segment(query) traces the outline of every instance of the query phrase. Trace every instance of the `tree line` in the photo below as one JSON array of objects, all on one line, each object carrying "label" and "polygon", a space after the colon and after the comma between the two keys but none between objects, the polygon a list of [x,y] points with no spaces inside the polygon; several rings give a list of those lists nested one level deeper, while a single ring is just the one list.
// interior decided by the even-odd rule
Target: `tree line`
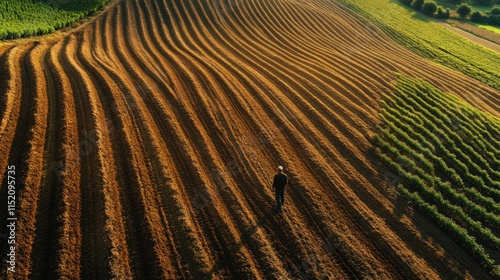
[{"label": "tree line", "polygon": [[[463,19],[469,18],[472,21],[478,23],[484,23],[492,25],[500,26],[500,5],[493,6],[489,12],[474,11],[472,7],[469,3],[463,2],[460,0],[448,0],[448,2],[458,4],[455,10],[459,17]],[[444,19],[450,18],[450,9],[439,5],[434,0],[400,0],[400,2],[428,16]],[[476,0],[476,4],[488,5],[499,2],[498,0]]]}]

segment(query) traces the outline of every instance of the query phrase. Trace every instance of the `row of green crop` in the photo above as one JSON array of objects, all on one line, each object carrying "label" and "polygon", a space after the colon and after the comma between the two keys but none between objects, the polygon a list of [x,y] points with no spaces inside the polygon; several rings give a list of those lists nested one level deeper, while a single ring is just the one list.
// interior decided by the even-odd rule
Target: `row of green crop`
[{"label": "row of green crop", "polygon": [[0,39],[12,39],[47,34],[68,26],[81,19],[96,12],[109,2],[109,0],[95,0],[79,1],[75,0],[55,1],[11,0],[13,1],[0,0]]},{"label": "row of green crop", "polygon": [[[400,164],[399,168],[395,170],[399,175],[406,179],[407,187],[411,187],[418,191],[418,193],[425,197],[428,202],[432,202],[439,209],[448,216],[452,217],[459,224],[467,228],[478,238],[497,250],[500,250],[500,239],[493,234],[489,228],[483,226],[483,222],[499,230],[500,221],[498,216],[487,211],[483,207],[478,205],[451,189],[451,182],[444,182],[438,177],[429,174],[421,168],[410,158],[402,154],[402,151],[398,149],[404,144],[397,140],[389,139],[387,143],[383,138],[391,134],[387,131],[383,131],[381,136],[376,139],[376,144],[382,148],[376,154],[385,154]],[[473,214],[479,219],[474,219],[468,215]],[[406,171],[411,169],[411,172]],[[449,197],[446,200],[445,196]]]},{"label": "row of green crop", "polygon": [[480,264],[488,270],[492,276],[500,277],[500,270],[497,264],[490,257],[482,245],[478,243],[475,237],[471,235],[467,229],[459,225],[451,218],[441,213],[435,205],[433,205],[422,198],[418,191],[411,191],[408,186],[410,183],[415,184],[419,184],[420,182],[417,177],[403,170],[400,165],[387,155],[377,149],[377,154],[386,165],[409,181],[404,184],[397,184],[397,190],[415,206],[418,210],[432,221],[454,240]]},{"label": "row of green crop", "polygon": [[406,198],[410,200],[419,210],[433,221],[459,244],[477,261],[489,271],[492,276],[499,278],[500,276],[500,269],[486,252],[484,248],[476,242],[475,238],[469,235],[467,230],[459,226],[451,219],[439,213],[435,207],[425,202],[417,193],[411,192],[398,184],[398,188]]},{"label": "row of green crop", "polygon": [[[496,202],[490,197],[484,195],[474,187],[469,186],[466,188],[460,186],[460,182],[463,182],[458,174],[454,169],[449,168],[443,158],[438,157],[427,147],[424,148],[422,143],[426,141],[423,135],[416,133],[409,124],[403,123],[405,117],[390,107],[394,111],[385,113],[381,116],[383,123],[389,127],[396,135],[403,142],[410,147],[411,151],[406,150],[402,150],[406,155],[410,155],[410,157],[419,160],[419,166],[434,175],[435,170],[447,174],[451,181],[459,182],[454,185],[466,194],[456,193],[451,193],[452,190],[446,190],[448,195],[452,196],[461,205],[474,209],[479,209],[474,205],[469,204],[470,201],[477,205],[482,205],[486,211],[493,212],[488,214],[496,217],[492,223],[498,226],[498,221],[500,218],[500,204]],[[486,222],[491,219],[487,216]],[[465,201],[466,198],[469,202]],[[418,154],[418,156],[413,155]]]},{"label": "row of green crop", "polygon": [[497,162],[500,154],[497,144],[492,145],[486,139],[495,139],[500,128],[500,120],[494,116],[488,115],[443,92],[420,80],[400,76],[393,95],[386,96],[383,107],[380,126],[373,140],[377,146],[376,152],[384,164],[404,179],[403,184],[398,187],[399,191],[410,200],[425,214],[453,238],[480,263],[484,265],[493,275],[500,278],[500,271],[495,261],[488,256],[483,246],[500,251],[500,239],[497,235],[500,228],[500,183],[498,169],[491,167],[491,162]]},{"label": "row of green crop", "polygon": [[[427,117],[434,117],[422,113],[423,108],[418,108],[419,104],[414,104],[415,107],[408,105],[401,95],[393,97],[396,99],[400,99],[398,103],[392,105],[405,116],[401,118],[406,121],[416,133],[420,134],[423,139],[420,143],[429,148],[436,154],[435,162],[439,171],[450,176],[458,187],[464,188],[466,184],[479,188],[481,192],[495,200],[496,202],[500,202],[500,189],[496,188],[499,182],[491,179],[489,175],[482,170],[477,170],[478,165],[471,163],[469,167],[458,159],[468,159],[450,138],[448,134],[453,134],[444,123],[438,127],[435,122],[439,123],[439,120],[429,121]],[[442,163],[443,157],[454,169],[448,167]],[[479,152],[475,150],[470,152],[476,154],[476,157],[481,157]],[[494,173],[488,165],[484,167]],[[482,146],[488,145],[483,142]],[[468,121],[463,121],[460,123],[465,123]],[[457,175],[462,173],[462,177]]]},{"label": "row of green crop", "polygon": [[400,5],[397,1],[385,0],[373,0],[369,1],[361,0],[341,0],[346,6],[378,26],[396,41],[425,57],[436,62],[461,72],[488,85],[500,90],[500,53],[487,49],[468,40],[444,28],[429,20],[425,16]]},{"label": "row of green crop", "polygon": [[[443,112],[444,108],[438,106],[434,107],[429,104],[420,97],[424,95],[416,95],[415,91],[408,91],[409,94],[403,96],[411,107],[420,107],[425,118],[424,121],[428,124],[425,126],[435,129],[441,128],[437,131],[445,143],[443,144],[457,156],[457,165],[461,165],[461,172],[469,172],[472,174],[480,176],[485,180],[485,183],[494,188],[500,190],[500,181],[493,180],[490,175],[500,178],[498,173],[499,172],[491,168],[490,163],[479,153],[466,142],[471,142],[470,139],[460,137],[457,133],[451,130],[449,126],[445,121],[447,116]],[[455,129],[464,133],[467,129],[465,125],[461,125]],[[478,142],[479,145],[485,146],[485,142]],[[450,120],[447,122],[452,125]]]}]

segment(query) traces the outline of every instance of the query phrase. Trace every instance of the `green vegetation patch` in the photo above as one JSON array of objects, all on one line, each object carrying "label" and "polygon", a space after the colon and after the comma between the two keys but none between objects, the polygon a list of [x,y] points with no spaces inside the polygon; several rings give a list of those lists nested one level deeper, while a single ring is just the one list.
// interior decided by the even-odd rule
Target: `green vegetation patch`
[{"label": "green vegetation patch", "polygon": [[478,25],[478,27],[483,28],[483,29],[491,31],[497,34],[500,34],[500,28],[487,25]]},{"label": "green vegetation patch", "polygon": [[388,34],[394,40],[425,57],[450,68],[455,69],[469,76],[495,88],[500,90],[500,53],[487,49],[468,40],[442,27],[430,20],[422,14],[414,11],[409,7],[404,7],[396,0],[372,0],[368,1],[362,0],[342,0],[347,6],[376,24]]},{"label": "green vegetation patch", "polygon": [[374,139],[377,146],[376,152],[384,164],[397,174],[397,191],[439,227],[494,276],[500,277],[498,262],[488,252],[498,255],[500,248],[500,119],[477,109],[453,95],[441,91],[421,80],[400,76],[394,88],[394,93],[384,98],[381,115],[381,121]]},{"label": "green vegetation patch", "polygon": [[58,29],[68,26],[84,17],[94,13],[108,3],[109,0],[19,0],[0,0],[0,39],[13,39],[45,34],[53,32]]}]

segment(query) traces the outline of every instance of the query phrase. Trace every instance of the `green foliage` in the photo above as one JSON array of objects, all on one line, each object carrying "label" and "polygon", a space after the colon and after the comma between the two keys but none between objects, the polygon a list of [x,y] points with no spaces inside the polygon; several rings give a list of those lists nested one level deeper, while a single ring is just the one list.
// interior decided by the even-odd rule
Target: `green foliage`
[{"label": "green foliage", "polygon": [[425,1],[421,8],[422,13],[423,13],[428,16],[432,16],[436,13],[437,9],[437,5],[435,1]]},{"label": "green foliage", "polygon": [[87,0],[83,1],[71,0],[45,0],[41,1],[21,0],[0,0],[0,39],[13,39],[37,35],[41,35],[53,32],[58,29],[68,26],[84,17],[96,12],[109,2],[109,0]]},{"label": "green foliage", "polygon": [[491,0],[475,0],[475,2],[476,4],[486,6],[491,5]]},{"label": "green foliage", "polygon": [[[370,22],[375,24],[393,39],[424,57],[457,71],[461,72],[494,88],[500,91],[500,53],[491,50],[474,43],[440,26],[433,22],[421,20],[412,12],[397,2],[386,0],[373,0],[369,1],[359,0],[340,0],[347,6],[356,12],[367,18]],[[390,11],[390,13],[380,13],[380,11]]]},{"label": "green foliage", "polygon": [[457,8],[456,11],[459,15],[461,18],[465,18],[471,13],[472,9],[472,8],[469,4],[465,3],[461,3]]},{"label": "green foliage", "polygon": [[500,6],[495,5],[490,11],[490,14],[499,15],[500,15]]},{"label": "green foliage", "polygon": [[399,75],[398,82],[395,86],[393,95],[385,97],[378,133],[374,138],[377,154],[385,165],[404,179],[397,187],[397,191],[412,202],[415,207],[440,227],[466,251],[495,277],[500,277],[497,260],[491,258],[486,252],[485,247],[498,251],[500,247],[500,239],[497,235],[500,228],[500,119],[496,117],[482,112],[450,94],[444,93],[424,81]]},{"label": "green foliage", "polygon": [[424,0],[413,0],[411,4],[411,7],[416,10],[420,11],[422,6],[423,6],[424,2]]},{"label": "green foliage", "polygon": [[411,6],[411,3],[414,1],[412,0],[400,0],[400,2],[408,6]]},{"label": "green foliage", "polygon": [[488,24],[493,25],[500,26],[500,15],[498,15],[490,14],[487,19]]},{"label": "green foliage", "polygon": [[479,23],[483,22],[484,17],[482,13],[478,11],[473,11],[475,12],[472,12],[470,16],[470,20],[474,22]]},{"label": "green foliage", "polygon": [[449,9],[445,9],[441,6],[438,6],[437,11],[436,17],[442,19],[449,19],[450,17],[450,11]]}]

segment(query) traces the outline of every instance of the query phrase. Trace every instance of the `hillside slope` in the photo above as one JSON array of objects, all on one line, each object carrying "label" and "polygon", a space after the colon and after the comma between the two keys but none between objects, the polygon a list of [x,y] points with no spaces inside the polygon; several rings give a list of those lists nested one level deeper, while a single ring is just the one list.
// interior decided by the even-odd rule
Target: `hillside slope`
[{"label": "hillside slope", "polygon": [[[259,278],[371,278],[386,279],[409,278],[434,279],[440,276],[486,278],[485,272],[449,238],[392,193],[374,151],[372,137],[379,122],[381,94],[391,91],[395,71],[424,79],[442,90],[459,93],[462,98],[482,110],[500,116],[500,93],[465,76],[422,59],[389,39],[382,31],[357,16],[335,1],[257,0],[184,1],[122,0],[83,28],[57,38],[6,45],[0,49],[0,168],[0,201],[7,201],[7,167],[15,165],[17,193],[16,273],[36,279],[73,278],[208,278],[212,277]],[[283,164],[290,180],[285,211],[275,215],[271,180],[277,166]],[[1,207],[1,227],[6,228],[6,207]],[[2,257],[8,248],[2,242]]]}]

